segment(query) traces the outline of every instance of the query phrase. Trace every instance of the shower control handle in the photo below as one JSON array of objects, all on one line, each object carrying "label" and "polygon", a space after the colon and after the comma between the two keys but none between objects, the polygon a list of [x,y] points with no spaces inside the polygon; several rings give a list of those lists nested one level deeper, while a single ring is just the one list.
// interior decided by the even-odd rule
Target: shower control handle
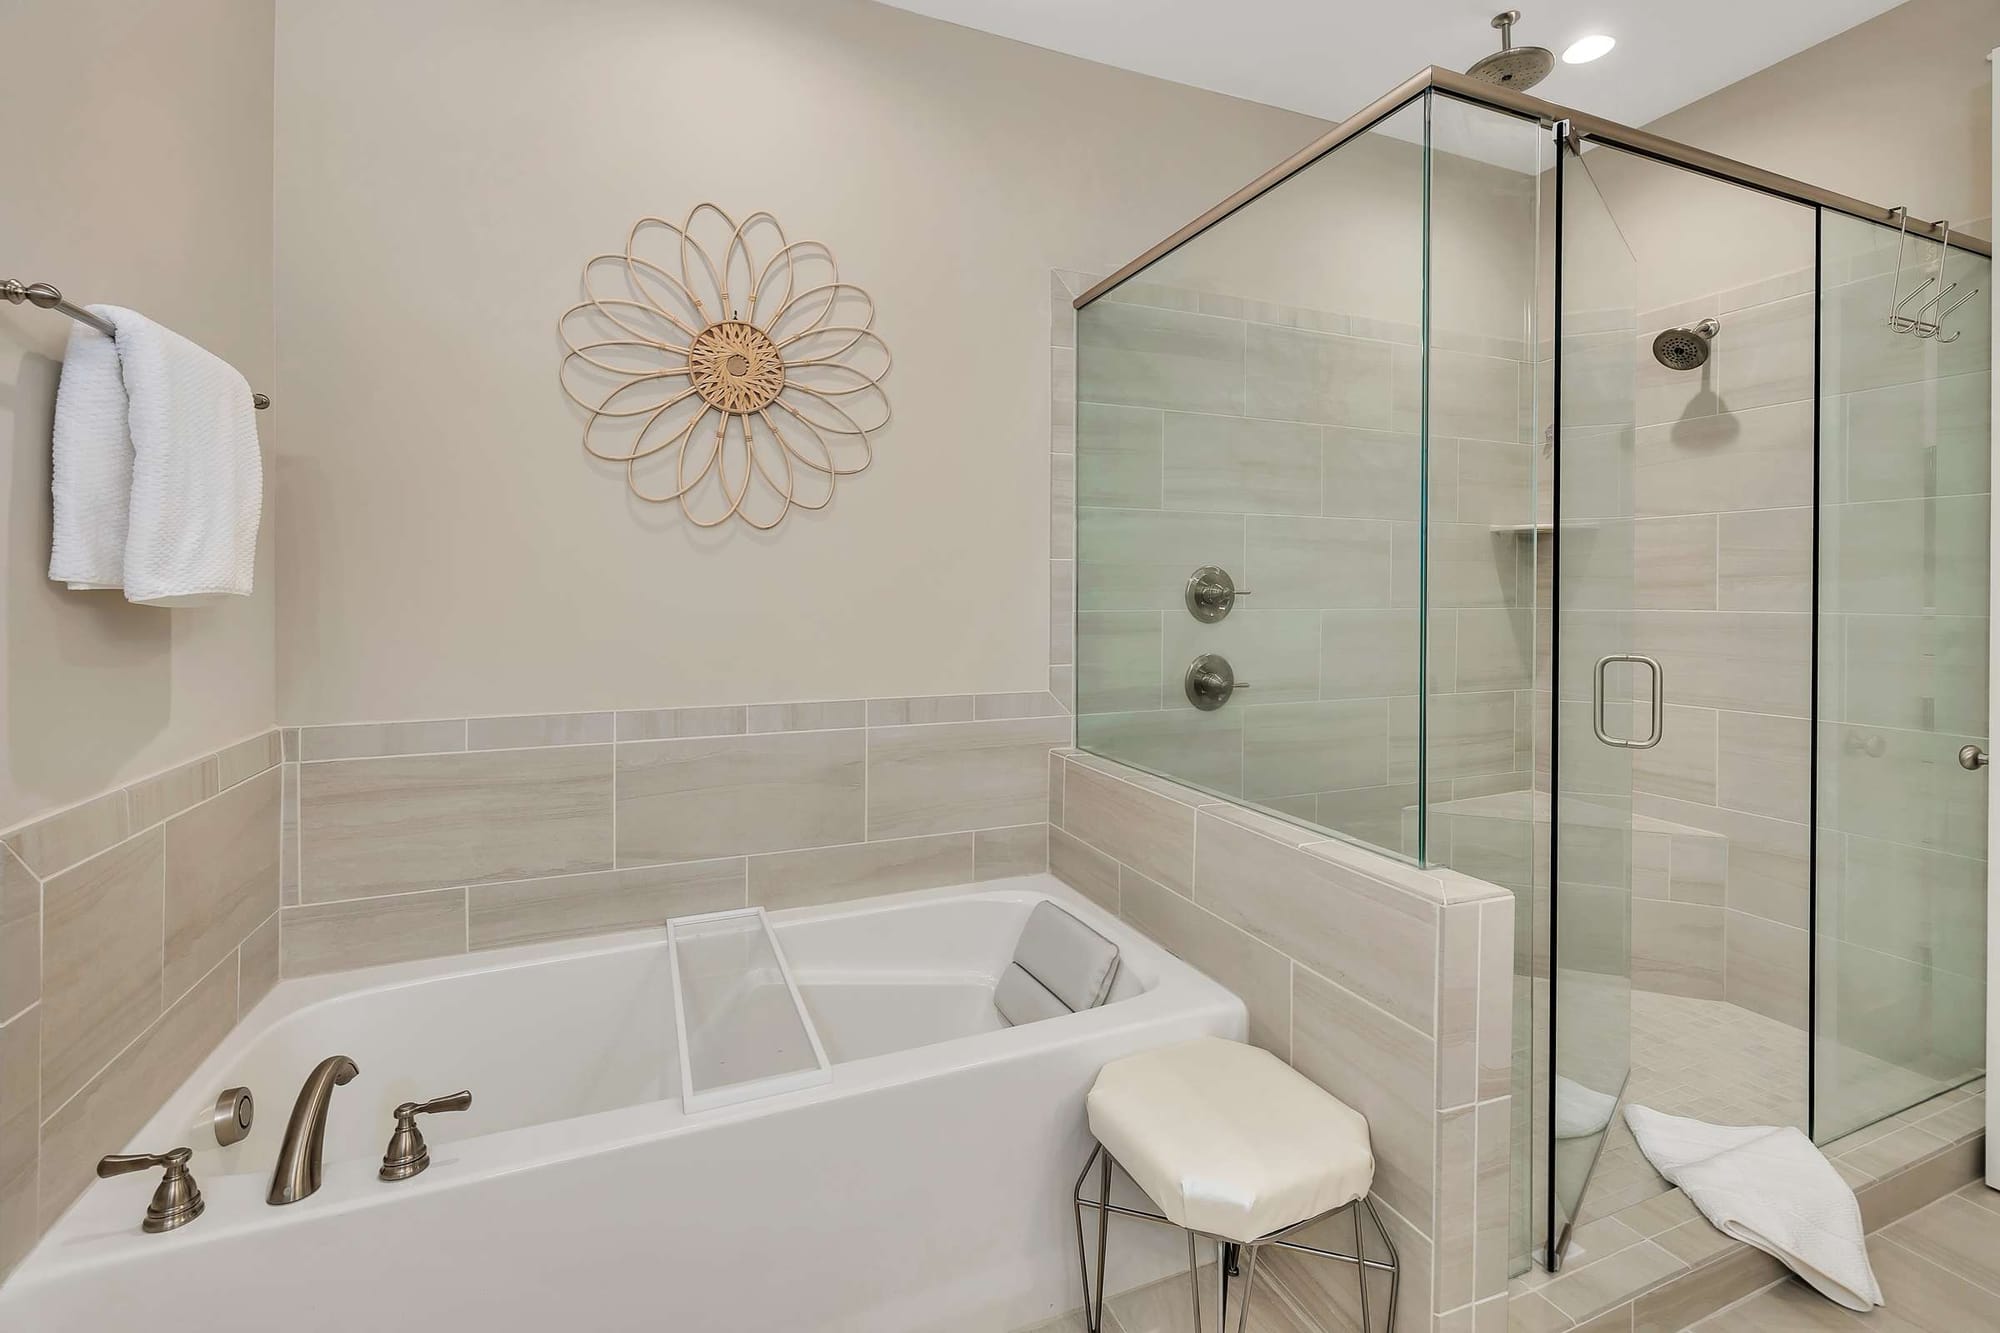
[{"label": "shower control handle", "polygon": [[1214,623],[1227,617],[1238,598],[1252,595],[1250,591],[1236,586],[1232,577],[1226,570],[1213,565],[1197,568],[1184,585],[1184,603],[1192,617],[1204,623]]},{"label": "shower control handle", "polygon": [[1191,662],[1184,676],[1184,692],[1190,704],[1201,711],[1214,711],[1227,703],[1234,693],[1251,688],[1249,684],[1236,678],[1233,668],[1227,659],[1217,654],[1203,654]]}]

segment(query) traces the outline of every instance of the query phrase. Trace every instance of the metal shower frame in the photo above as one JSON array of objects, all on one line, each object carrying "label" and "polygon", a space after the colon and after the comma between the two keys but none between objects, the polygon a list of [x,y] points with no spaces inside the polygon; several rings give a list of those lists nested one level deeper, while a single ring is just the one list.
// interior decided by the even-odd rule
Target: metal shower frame
[{"label": "metal shower frame", "polygon": [[1921,221],[1899,207],[1885,207],[1523,93],[1509,91],[1450,69],[1432,66],[1419,72],[1179,229],[1074,299],[1074,308],[1081,309],[1233,213],[1431,91],[1550,126],[1567,121],[1575,141],[1592,140],[1793,202],[1825,208],[1884,226],[1906,225],[1908,232],[1991,259],[1992,242],[1951,232],[1948,223]]}]

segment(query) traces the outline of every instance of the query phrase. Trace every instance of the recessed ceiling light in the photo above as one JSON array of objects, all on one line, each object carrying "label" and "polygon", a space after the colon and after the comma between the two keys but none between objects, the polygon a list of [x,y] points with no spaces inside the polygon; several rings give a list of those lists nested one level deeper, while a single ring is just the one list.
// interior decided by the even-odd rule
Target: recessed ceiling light
[{"label": "recessed ceiling light", "polygon": [[1615,39],[1607,35],[1594,34],[1585,36],[1572,43],[1562,54],[1562,60],[1569,64],[1582,64],[1596,60],[1609,52],[1616,44]]}]

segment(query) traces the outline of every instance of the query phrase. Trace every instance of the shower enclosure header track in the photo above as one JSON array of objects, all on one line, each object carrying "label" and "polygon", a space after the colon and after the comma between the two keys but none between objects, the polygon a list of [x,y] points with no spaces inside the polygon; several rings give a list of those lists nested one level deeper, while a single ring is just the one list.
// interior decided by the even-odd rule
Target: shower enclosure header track
[{"label": "shower enclosure header track", "polygon": [[[1574,134],[1805,205],[1817,205],[1870,222],[1896,226],[1904,215],[1901,210],[1874,204],[1519,92],[1513,92],[1453,70],[1432,66],[1418,73],[1239,190],[1077,297],[1073,304],[1079,310],[1238,209],[1362,133],[1425,92],[1432,91],[1551,126],[1567,119]],[[1991,258],[1992,242],[1949,232],[1947,224],[1909,217],[1907,230]]]}]

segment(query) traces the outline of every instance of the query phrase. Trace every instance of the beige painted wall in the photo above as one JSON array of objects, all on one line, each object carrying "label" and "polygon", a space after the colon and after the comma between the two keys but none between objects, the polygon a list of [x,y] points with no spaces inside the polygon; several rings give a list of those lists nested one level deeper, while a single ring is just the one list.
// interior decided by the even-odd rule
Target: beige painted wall
[{"label": "beige painted wall", "polygon": [[[1919,218],[1947,218],[1989,238],[1992,190],[1991,106],[1993,71],[1986,54],[2000,43],[2000,0],[1911,0],[1903,5],[1652,123],[1647,129],[1717,153],[1885,206],[1907,204]],[[1687,176],[1642,160],[1592,152],[1588,159],[1643,265],[1640,296],[1642,309],[1683,301],[1799,268],[1797,227],[1763,225],[1774,203],[1747,204],[1742,213],[1705,193],[1699,207],[1689,207]]]},{"label": "beige painted wall", "polygon": [[[280,713],[290,722],[1039,688],[1045,683],[1047,487],[1049,269],[1120,263],[1312,136],[1318,122],[1078,61],[855,0],[479,0],[373,0],[330,6],[283,0],[278,22],[278,301],[285,324],[278,383],[294,423],[282,450]],[[699,200],[776,212],[794,235],[824,239],[847,277],[873,291],[897,365],[886,383],[896,412],[870,471],[844,484],[828,511],[794,514],[777,533],[693,532],[678,515],[629,500],[619,471],[581,453],[580,415],[558,392],[555,317],[575,299],[584,258],[618,245],[636,216],[680,212]]]},{"label": "beige painted wall", "polygon": [[[258,386],[272,392],[271,213],[273,6],[266,0],[194,0],[141,4],[117,0],[67,0],[61,4],[8,5],[0,14],[0,48],[16,53],[0,86],[0,123],[10,184],[0,194],[0,276],[54,282],[75,300],[127,305],[152,315],[232,361]],[[274,571],[269,499],[253,597],[212,608],[170,611],[129,605],[116,593],[71,593],[48,581],[50,444],[55,387],[70,323],[52,312],[0,304],[0,509],[6,556],[0,603],[0,829],[268,728],[274,720]],[[259,420],[268,448],[283,401]]]}]

